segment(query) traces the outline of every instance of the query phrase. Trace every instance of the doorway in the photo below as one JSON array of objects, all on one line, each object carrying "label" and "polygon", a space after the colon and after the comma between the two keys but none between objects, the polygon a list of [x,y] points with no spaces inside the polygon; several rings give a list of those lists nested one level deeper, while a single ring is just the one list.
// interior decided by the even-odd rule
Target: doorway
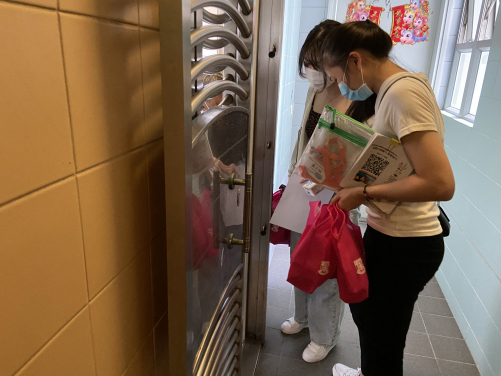
[{"label": "doorway", "polygon": [[[263,347],[250,345],[247,349],[259,359],[250,372],[243,375],[293,375],[331,376],[333,364],[340,362],[352,366],[360,365],[360,350],[357,327],[354,323],[348,306],[346,306],[341,328],[341,336],[336,346],[322,362],[307,364],[302,358],[302,353],[310,341],[308,328],[295,335],[284,335],[280,329],[283,322],[294,315],[294,288],[286,281],[290,262],[290,247],[282,245],[275,246],[261,243],[260,248],[270,249],[266,257],[261,254],[261,264],[266,260],[265,276],[258,277],[268,282],[260,284],[262,290],[257,297],[265,300],[261,308],[266,314],[263,332]],[[421,294],[415,308],[404,359],[404,375],[409,376],[446,374],[456,367],[472,375],[479,375],[457,325],[437,282],[434,278]],[[287,169],[304,110],[304,98],[309,84],[297,78],[297,55],[308,30],[303,23],[303,15],[309,20],[310,29],[324,18],[312,21],[312,14],[319,11],[319,7],[310,6],[313,2],[306,0],[295,5],[295,10],[287,9],[288,0],[285,0],[279,75],[275,139],[275,152],[273,162],[273,191],[277,190],[280,184],[287,184]],[[365,207],[361,207],[361,218],[358,220],[363,233],[367,227]],[[440,343],[445,342],[458,351],[455,355]],[[330,13],[334,13],[336,1],[331,1]],[[299,15],[293,13],[299,9]]]}]

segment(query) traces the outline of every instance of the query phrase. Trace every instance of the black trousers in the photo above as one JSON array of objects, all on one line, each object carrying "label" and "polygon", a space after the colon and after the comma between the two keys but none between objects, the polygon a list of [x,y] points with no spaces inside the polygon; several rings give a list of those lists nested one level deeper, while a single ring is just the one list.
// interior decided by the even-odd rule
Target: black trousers
[{"label": "black trousers", "polygon": [[362,373],[366,376],[403,376],[403,358],[406,339],[412,317],[413,308],[419,294],[438,269],[443,259],[444,253],[444,243],[442,235],[427,237],[415,237],[399,238],[388,236],[368,227],[364,237],[364,241],[369,282],[369,298],[362,302],[350,305],[351,312],[359,331],[361,350]]}]

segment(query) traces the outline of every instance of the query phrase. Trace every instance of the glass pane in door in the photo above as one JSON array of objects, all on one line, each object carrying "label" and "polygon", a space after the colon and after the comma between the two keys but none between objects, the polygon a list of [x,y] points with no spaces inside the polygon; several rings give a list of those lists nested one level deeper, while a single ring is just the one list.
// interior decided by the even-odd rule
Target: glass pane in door
[{"label": "glass pane in door", "polygon": [[478,36],[479,41],[485,40],[489,40],[493,38],[494,29],[499,5],[499,0],[486,0],[480,16]]},{"label": "glass pane in door", "polygon": [[483,0],[476,0],[474,1],[473,2],[473,21],[472,36],[472,40],[476,40],[477,35],[476,35],[480,18],[482,11]]},{"label": "glass pane in door", "polygon": [[482,52],[478,71],[474,89],[470,111],[471,115],[476,115],[482,88],[485,76],[487,65],[489,53],[488,51],[486,52]]},{"label": "glass pane in door", "polygon": [[461,105],[465,89],[467,78],[468,71],[470,63],[471,57],[471,52],[466,53],[461,53],[458,66],[452,99],[451,104],[452,108],[461,109]]},{"label": "glass pane in door", "polygon": [[457,43],[459,44],[464,43],[468,41],[468,20],[469,6],[469,2],[470,1],[466,0],[463,3],[463,7],[458,33]]}]

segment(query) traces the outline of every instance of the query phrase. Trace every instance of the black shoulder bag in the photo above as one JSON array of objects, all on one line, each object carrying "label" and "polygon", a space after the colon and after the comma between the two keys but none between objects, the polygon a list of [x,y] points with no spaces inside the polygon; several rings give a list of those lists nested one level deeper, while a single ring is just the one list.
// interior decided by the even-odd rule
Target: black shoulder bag
[{"label": "black shoulder bag", "polygon": [[[448,237],[450,234],[451,226],[450,221],[448,217],[445,212],[440,205],[440,203],[437,203],[439,208],[440,212],[438,219],[442,228],[444,237]],[[411,78],[416,80],[422,84],[429,90],[429,89],[422,81],[415,77],[408,75],[410,76],[405,76],[400,78],[392,83],[386,90],[383,94],[380,101],[380,104],[385,95],[393,84],[401,79],[407,78]]]}]

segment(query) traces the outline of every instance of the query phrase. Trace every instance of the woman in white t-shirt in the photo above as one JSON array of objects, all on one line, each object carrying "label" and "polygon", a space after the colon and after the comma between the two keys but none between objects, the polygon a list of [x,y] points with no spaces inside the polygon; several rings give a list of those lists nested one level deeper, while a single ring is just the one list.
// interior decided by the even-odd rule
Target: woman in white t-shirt
[{"label": "woman in white t-shirt", "polygon": [[411,321],[413,309],[419,293],[438,270],[444,254],[444,245],[437,201],[447,201],[452,199],[455,188],[454,176],[444,148],[444,125],[442,116],[431,87],[425,75],[409,73],[388,59],[393,44],[390,36],[377,25],[369,21],[362,21],[342,24],[332,30],[323,42],[323,67],[328,76],[337,82],[343,95],[353,101],[362,101],[377,93],[373,130],[399,140],[416,173],[398,182],[361,188],[350,188],[340,191],[333,200],[341,209],[350,210],[370,200],[383,199],[402,202],[388,219],[380,217],[377,213],[368,209],[368,228],[364,238],[369,286],[369,298],[363,302],[350,306],[354,320],[359,330],[361,350],[361,369],[355,370],[339,364],[334,365],[333,376],[377,376],[382,375],[401,376],[403,372],[403,357],[406,338]]}]

